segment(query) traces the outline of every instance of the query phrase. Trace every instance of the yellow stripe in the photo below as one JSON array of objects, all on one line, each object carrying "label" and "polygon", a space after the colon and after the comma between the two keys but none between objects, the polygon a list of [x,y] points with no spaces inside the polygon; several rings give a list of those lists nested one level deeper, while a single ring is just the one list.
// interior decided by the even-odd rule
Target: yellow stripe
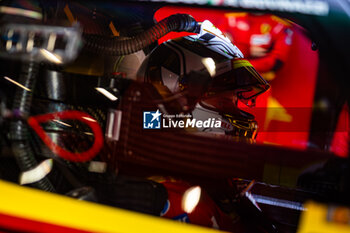
[{"label": "yellow stripe", "polygon": [[243,17],[247,15],[247,13],[243,12],[233,12],[231,13],[225,13],[225,17]]},{"label": "yellow stripe", "polygon": [[109,207],[87,202],[81,201],[55,194],[53,194],[1,181],[0,182],[0,213],[11,215],[28,219],[87,231],[95,232],[142,233],[165,233],[163,232],[172,233],[178,232],[187,233],[210,233],[221,232],[216,230],[191,225],[183,224],[170,220],[163,219],[156,217],[141,214],[116,208]]},{"label": "yellow stripe", "polygon": [[279,17],[274,15],[272,15],[271,18],[273,20],[286,26],[290,27],[291,25],[291,23],[290,22]]},{"label": "yellow stripe", "polygon": [[111,30],[114,36],[119,36],[120,35],[118,31],[116,29],[112,21],[111,21],[109,25],[109,27]]},{"label": "yellow stripe", "polygon": [[233,69],[237,69],[243,67],[252,67],[251,63],[249,61],[245,60],[233,60]]},{"label": "yellow stripe", "polygon": [[75,23],[76,21],[76,20],[73,15],[67,3],[65,7],[64,6],[64,11],[67,17],[71,24]]},{"label": "yellow stripe", "polygon": [[308,210],[302,213],[301,218],[298,229],[298,233],[328,233],[332,232],[343,233],[350,233],[350,227],[348,223],[349,221],[349,214],[347,213],[342,217],[346,217],[339,222],[334,221],[332,218],[337,210],[338,207],[338,211],[341,208],[344,210],[348,207],[340,207],[342,206],[336,207],[334,206],[332,207],[317,203],[313,202],[308,202],[303,206]]}]

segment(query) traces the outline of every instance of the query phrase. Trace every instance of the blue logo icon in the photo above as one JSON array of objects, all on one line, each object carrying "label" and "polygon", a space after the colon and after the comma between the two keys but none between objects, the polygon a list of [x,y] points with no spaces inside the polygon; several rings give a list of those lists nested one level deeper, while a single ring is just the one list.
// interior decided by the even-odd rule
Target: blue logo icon
[{"label": "blue logo icon", "polygon": [[149,111],[143,112],[143,129],[160,129],[161,127],[161,114],[158,109],[157,111]]},{"label": "blue logo icon", "polygon": [[169,211],[170,207],[170,202],[168,199],[163,209],[160,214],[160,216],[163,216]]},{"label": "blue logo icon", "polygon": [[184,213],[182,214],[174,217],[171,219],[182,222],[190,223],[189,217],[187,213]]}]

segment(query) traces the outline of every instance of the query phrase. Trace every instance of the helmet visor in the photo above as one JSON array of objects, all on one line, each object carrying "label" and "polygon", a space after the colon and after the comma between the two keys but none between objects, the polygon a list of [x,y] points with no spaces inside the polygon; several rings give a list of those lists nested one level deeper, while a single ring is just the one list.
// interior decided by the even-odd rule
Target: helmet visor
[{"label": "helmet visor", "polygon": [[236,94],[239,100],[248,105],[251,101],[253,104],[256,97],[270,88],[270,86],[265,79],[263,79],[260,75],[254,68],[248,60],[239,58],[230,60],[232,67],[231,71],[218,76],[214,77],[211,87],[209,89],[208,95],[211,96],[221,92],[232,91]]}]

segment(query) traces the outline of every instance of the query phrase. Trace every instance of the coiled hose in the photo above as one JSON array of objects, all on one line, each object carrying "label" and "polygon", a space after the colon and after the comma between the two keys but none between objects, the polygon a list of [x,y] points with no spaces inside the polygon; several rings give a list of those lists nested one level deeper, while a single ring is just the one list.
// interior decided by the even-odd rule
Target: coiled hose
[{"label": "coiled hose", "polygon": [[[19,119],[14,121],[10,125],[10,134],[11,146],[16,159],[21,171],[27,171],[36,167],[38,164],[34,156],[34,153],[28,140],[29,136],[29,132],[28,127],[25,121]],[[32,97],[36,81],[36,77],[38,70],[39,65],[34,62],[29,62],[24,64],[23,63],[21,70],[19,78],[19,82],[28,89],[18,88],[15,94],[13,109],[14,114],[17,114],[20,118],[25,117],[29,115],[32,101]],[[33,187],[47,191],[54,192],[55,190],[49,180],[46,177],[32,184]]]},{"label": "coiled hose", "polygon": [[158,23],[149,29],[133,37],[129,38],[121,38],[123,39],[117,37],[111,38],[102,37],[97,35],[85,35],[85,48],[90,51],[107,55],[115,56],[119,56],[134,53],[150,45],[168,33],[173,31],[176,32],[181,32],[181,31],[197,33],[199,32],[199,25],[192,16],[185,14],[176,14],[168,17],[162,20]]}]

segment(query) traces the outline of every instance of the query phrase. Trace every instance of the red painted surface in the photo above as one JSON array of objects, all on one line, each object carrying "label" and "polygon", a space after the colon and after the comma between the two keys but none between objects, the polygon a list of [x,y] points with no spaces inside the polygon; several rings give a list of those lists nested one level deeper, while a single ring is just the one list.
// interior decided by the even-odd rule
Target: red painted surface
[{"label": "red painted surface", "polygon": [[47,233],[51,233],[55,232],[64,233],[87,233],[88,231],[81,230],[62,226],[57,225],[43,222],[31,220],[25,218],[13,216],[5,214],[0,213],[0,229],[6,232],[6,230],[10,231],[21,232],[26,232]]},{"label": "red painted surface", "polygon": [[278,101],[280,105],[284,107],[286,113],[292,117],[292,122],[285,122],[272,119],[267,127],[265,120],[263,132],[261,132],[258,141],[264,141],[297,148],[306,148],[308,139],[312,108],[317,75],[318,59],[318,53],[311,50],[311,41],[302,34],[303,33],[299,28],[295,28],[294,32],[293,43],[289,54],[288,61],[282,68],[282,69],[276,72],[276,78],[271,81],[271,96]]}]

